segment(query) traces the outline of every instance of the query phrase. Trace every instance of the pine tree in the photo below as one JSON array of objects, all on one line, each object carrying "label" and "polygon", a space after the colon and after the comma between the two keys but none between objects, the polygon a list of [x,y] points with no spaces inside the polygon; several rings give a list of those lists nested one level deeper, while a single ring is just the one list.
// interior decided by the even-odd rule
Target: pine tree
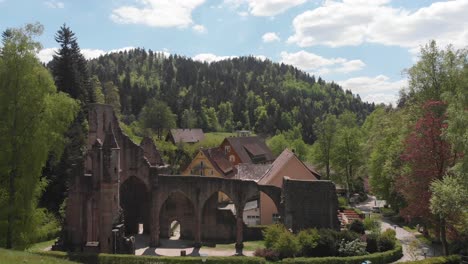
[{"label": "pine tree", "polygon": [[66,196],[67,183],[71,177],[72,171],[75,166],[82,166],[83,151],[85,146],[87,131],[86,126],[87,104],[96,102],[96,97],[87,67],[87,61],[81,53],[76,37],[69,27],[63,25],[56,34],[55,39],[60,45],[60,47],[50,64],[56,85],[58,90],[67,93],[73,98],[79,101],[81,108],[76,118],[66,134],[67,142],[64,152],[60,159],[53,156],[49,158],[49,167],[44,172],[44,176],[48,180],[49,184],[41,200],[40,204],[57,213]]}]

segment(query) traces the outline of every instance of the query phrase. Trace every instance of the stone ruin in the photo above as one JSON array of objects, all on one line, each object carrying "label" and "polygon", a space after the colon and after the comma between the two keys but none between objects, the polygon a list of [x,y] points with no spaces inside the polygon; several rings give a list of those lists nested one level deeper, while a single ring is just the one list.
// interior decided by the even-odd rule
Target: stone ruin
[{"label": "stone ruin", "polygon": [[[180,235],[182,239],[192,240],[195,247],[200,247],[203,241],[235,241],[237,254],[242,254],[244,236],[249,232],[243,221],[243,208],[247,202],[258,198],[261,191],[273,200],[284,224],[295,232],[310,227],[339,229],[337,214],[337,198],[334,184],[329,181],[300,181],[284,178],[283,187],[259,185],[253,181],[230,179],[202,176],[188,176],[168,175],[169,168],[162,159],[161,155],[151,139],[145,137],[138,146],[124,134],[110,105],[91,104],[89,110],[89,131],[84,166],[77,166],[69,188],[66,206],[66,217],[62,237],[53,249],[75,251],[135,254],[135,240],[133,235],[138,234],[142,225],[144,234],[150,235],[149,246],[155,247],[159,246],[161,238],[168,238],[170,234],[170,223],[176,219],[180,224]],[[235,214],[218,209],[218,192],[226,194],[232,201],[235,207]]]}]

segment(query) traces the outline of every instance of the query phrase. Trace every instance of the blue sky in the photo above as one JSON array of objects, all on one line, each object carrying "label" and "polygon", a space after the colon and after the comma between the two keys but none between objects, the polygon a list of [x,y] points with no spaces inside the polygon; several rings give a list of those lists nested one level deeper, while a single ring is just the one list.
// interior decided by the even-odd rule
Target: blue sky
[{"label": "blue sky", "polygon": [[409,0],[334,0],[330,1],[306,0],[103,0],[99,1],[35,0],[0,0],[0,31],[13,27],[20,27],[27,23],[40,22],[45,26],[45,33],[39,38],[44,48],[37,54],[42,61],[49,61],[57,45],[53,36],[64,22],[75,32],[84,55],[90,59],[110,51],[135,47],[142,47],[156,51],[178,54],[209,62],[232,56],[251,55],[289,64],[329,81],[334,81],[358,94],[366,101],[391,103],[396,101],[400,89],[408,86],[403,71],[417,60],[419,47],[434,38],[442,48],[451,43],[457,48],[463,48],[468,42],[468,0],[447,1]]}]

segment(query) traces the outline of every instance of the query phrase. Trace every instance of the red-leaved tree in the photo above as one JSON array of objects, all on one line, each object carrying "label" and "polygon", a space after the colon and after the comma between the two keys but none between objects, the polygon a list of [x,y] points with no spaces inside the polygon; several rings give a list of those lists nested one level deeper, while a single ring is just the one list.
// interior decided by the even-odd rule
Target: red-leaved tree
[{"label": "red-leaved tree", "polygon": [[408,167],[408,172],[398,177],[397,182],[398,192],[402,194],[407,203],[407,207],[400,211],[400,215],[404,217],[421,217],[426,220],[430,220],[432,215],[429,207],[431,194],[430,189],[431,182],[436,179],[442,179],[447,169],[453,164],[454,156],[448,142],[444,140],[442,136],[443,130],[446,126],[445,119],[445,110],[446,106],[443,102],[437,101],[428,101],[423,105],[424,115],[417,122],[413,130],[405,140],[405,149],[401,157]]}]

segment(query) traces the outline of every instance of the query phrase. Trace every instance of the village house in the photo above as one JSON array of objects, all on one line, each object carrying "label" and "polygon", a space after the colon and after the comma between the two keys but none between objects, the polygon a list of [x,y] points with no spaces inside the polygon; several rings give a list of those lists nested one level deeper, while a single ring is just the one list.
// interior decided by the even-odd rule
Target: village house
[{"label": "village house", "polygon": [[[319,180],[321,175],[305,164],[289,149],[285,149],[275,160],[272,164],[238,164],[237,168],[238,172],[234,178],[246,180],[252,180],[256,182],[260,185],[271,185],[281,187],[283,182],[283,177],[286,176],[296,180]],[[279,219],[279,214],[276,207],[271,199],[265,193],[260,193],[259,201],[257,205],[259,210],[257,211],[259,220],[257,224],[266,225],[277,222]]]},{"label": "village house", "polygon": [[173,144],[184,143],[189,143],[193,144],[202,141],[205,137],[205,136],[202,129],[196,128],[192,128],[194,129],[170,129],[170,130],[166,138],[166,141],[172,142]]},{"label": "village house", "polygon": [[229,137],[224,139],[220,146],[220,147],[228,158],[231,164],[236,165],[242,163],[256,164],[263,163],[271,163],[274,159],[274,155],[263,140],[257,136],[251,136],[247,137]]}]

